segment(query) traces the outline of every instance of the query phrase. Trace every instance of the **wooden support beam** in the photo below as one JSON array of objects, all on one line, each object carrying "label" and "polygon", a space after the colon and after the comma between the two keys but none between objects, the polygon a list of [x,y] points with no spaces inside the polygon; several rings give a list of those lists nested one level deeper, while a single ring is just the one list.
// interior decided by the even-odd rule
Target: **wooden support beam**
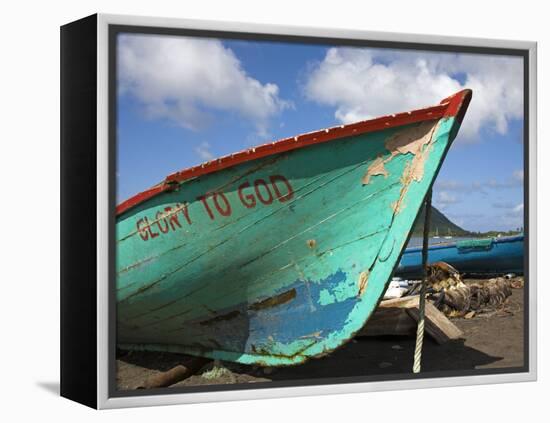
[{"label": "wooden support beam", "polygon": [[367,323],[358,334],[357,337],[390,335],[405,336],[414,335],[416,328],[416,322],[412,319],[404,308],[393,307],[395,308],[378,308]]},{"label": "wooden support beam", "polygon": [[[388,335],[415,335],[419,314],[419,295],[382,301],[363,329],[358,333],[357,337]],[[449,319],[434,306],[431,302],[427,301],[425,307],[425,330],[437,343],[442,344],[450,340],[456,339],[460,338],[463,334]]]},{"label": "wooden support beam", "polygon": [[178,365],[167,371],[153,375],[144,381],[137,389],[149,389],[167,387],[187,378],[194,374],[212,360],[205,358],[193,358],[184,365]]},{"label": "wooden support beam", "polygon": [[[439,345],[451,340],[460,338],[463,334],[453,323],[430,302],[426,300],[425,309],[425,330]],[[416,321],[419,319],[419,309],[415,307],[405,309],[408,315]]]}]

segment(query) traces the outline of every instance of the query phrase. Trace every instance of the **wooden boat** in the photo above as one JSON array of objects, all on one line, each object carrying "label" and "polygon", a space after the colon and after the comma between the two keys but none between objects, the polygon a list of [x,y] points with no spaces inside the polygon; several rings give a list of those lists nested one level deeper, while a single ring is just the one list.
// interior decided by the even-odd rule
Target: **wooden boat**
[{"label": "wooden boat", "polygon": [[[457,269],[460,273],[472,275],[501,275],[509,273],[523,274],[524,256],[524,235],[518,236],[470,240],[432,245],[428,250],[428,262],[434,262],[443,261],[450,264]],[[416,247],[406,249],[396,270],[396,275],[410,279],[420,279],[422,275],[422,248]]]},{"label": "wooden boat", "polygon": [[309,133],[256,147],[169,175],[163,182],[123,202],[117,207],[116,230],[116,258],[117,341],[120,348],[179,352],[237,362],[272,366],[298,364],[309,358],[323,355],[345,343],[364,325],[382,297],[422,203],[457,132],[471,97],[471,90],[464,90],[431,107]]}]

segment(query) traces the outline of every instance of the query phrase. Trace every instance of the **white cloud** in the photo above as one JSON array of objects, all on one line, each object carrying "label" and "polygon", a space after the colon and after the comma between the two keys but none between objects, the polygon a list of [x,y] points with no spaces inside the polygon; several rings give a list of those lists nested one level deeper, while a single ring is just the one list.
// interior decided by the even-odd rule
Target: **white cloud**
[{"label": "white cloud", "polygon": [[502,134],[507,133],[509,120],[523,117],[523,71],[521,59],[512,57],[388,50],[383,49],[329,48],[323,61],[314,65],[305,83],[305,94],[310,99],[336,108],[335,116],[340,122],[345,123],[437,104],[442,99],[464,88],[471,88],[475,92],[461,131],[462,138],[471,141],[475,141],[481,127],[485,126]]},{"label": "white cloud", "polygon": [[151,118],[168,119],[186,128],[197,130],[210,122],[211,116],[206,109],[233,111],[254,122],[258,134],[266,133],[269,119],[288,105],[279,95],[279,87],[273,83],[263,84],[246,73],[236,55],[218,40],[152,35],[126,35],[119,36],[118,53],[118,80],[121,93],[132,95],[140,101],[147,115]]},{"label": "white cloud", "polygon": [[462,182],[461,182],[454,180],[443,180],[437,179],[435,184],[436,188],[440,189],[456,191],[463,191],[467,189],[466,185]]},{"label": "white cloud", "polygon": [[489,189],[493,191],[504,190],[516,190],[522,188],[523,182],[523,171],[515,171],[508,179],[498,179],[493,178],[485,180],[470,182],[465,182],[454,180],[437,179],[434,188],[437,190],[443,190],[451,192],[470,193],[475,191],[476,192],[487,193]]},{"label": "white cloud", "polygon": [[194,148],[194,152],[203,160],[205,161],[209,161],[215,158],[214,154],[212,153],[210,144],[209,143],[205,141],[200,144]]},{"label": "white cloud", "polygon": [[522,227],[524,222],[523,223],[524,211],[524,206],[522,202],[508,209],[506,213],[501,217],[501,221],[509,227],[513,228]]},{"label": "white cloud", "polygon": [[508,209],[506,210],[512,209],[516,207],[513,202],[507,201],[503,201],[505,202],[499,201],[492,203],[492,205],[494,208],[501,209]]},{"label": "white cloud", "polygon": [[449,205],[456,204],[458,201],[457,197],[447,191],[438,191],[437,193],[436,191],[435,201],[434,201],[437,207],[443,210],[445,210]]},{"label": "white cloud", "polygon": [[524,206],[523,203],[517,205],[510,210],[510,215],[522,215],[524,210]]},{"label": "white cloud", "polygon": [[486,182],[486,187],[499,190],[500,189],[507,189],[512,188],[518,185],[516,180],[510,179],[505,181],[499,180],[492,178]]},{"label": "white cloud", "polygon": [[513,178],[517,181],[523,183],[524,179],[524,171],[522,170],[517,170],[513,172]]}]

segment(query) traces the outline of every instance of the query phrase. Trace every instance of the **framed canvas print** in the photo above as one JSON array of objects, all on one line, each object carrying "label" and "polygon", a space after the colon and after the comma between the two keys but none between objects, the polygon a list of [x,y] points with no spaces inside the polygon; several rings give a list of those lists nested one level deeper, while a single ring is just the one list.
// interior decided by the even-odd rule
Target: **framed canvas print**
[{"label": "framed canvas print", "polygon": [[526,381],[536,379],[535,169],[536,89],[536,43],[108,15],[97,14],[61,27],[61,240],[61,395],[92,407],[104,408],[489,383]]}]

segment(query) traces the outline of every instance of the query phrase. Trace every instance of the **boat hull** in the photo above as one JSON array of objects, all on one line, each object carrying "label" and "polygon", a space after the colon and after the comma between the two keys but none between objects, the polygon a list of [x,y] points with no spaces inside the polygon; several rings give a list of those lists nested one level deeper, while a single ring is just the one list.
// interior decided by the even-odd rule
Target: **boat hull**
[{"label": "boat hull", "polygon": [[[524,236],[518,236],[484,240],[476,242],[468,241],[442,245],[436,245],[429,248],[428,253],[428,263],[442,261],[450,264],[463,274],[489,276],[510,273],[523,274],[524,264]],[[422,253],[421,248],[411,248],[405,250],[395,274],[404,278],[417,279],[422,277]]]},{"label": "boat hull", "polygon": [[116,225],[117,247],[116,261],[117,343],[122,348],[171,351],[243,363],[273,366],[299,364],[311,357],[321,356],[342,345],[363,326],[381,299],[426,194],[430,188],[459,124],[455,115],[338,139],[333,141],[272,155],[187,180],[119,214]]}]

